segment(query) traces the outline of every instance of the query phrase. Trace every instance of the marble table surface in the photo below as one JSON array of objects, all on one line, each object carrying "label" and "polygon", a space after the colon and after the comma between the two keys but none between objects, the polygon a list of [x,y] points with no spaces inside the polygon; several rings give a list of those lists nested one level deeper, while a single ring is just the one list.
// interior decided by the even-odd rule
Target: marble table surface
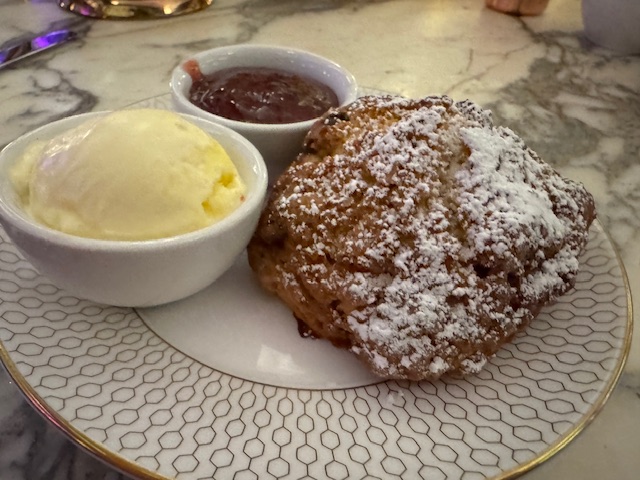
[{"label": "marble table surface", "polygon": [[[192,15],[153,21],[95,21],[68,13],[49,0],[0,0],[0,42],[57,27],[75,29],[79,39],[0,70],[0,147],[32,128],[74,113],[123,107],[147,98],[168,93],[169,72],[179,60],[196,51],[234,43],[264,43],[297,46],[332,58],[352,71],[362,86],[413,96],[445,93],[457,99],[469,98],[493,110],[495,118],[518,132],[540,155],[566,175],[583,182],[595,196],[600,221],[611,236],[626,268],[632,296],[640,299],[640,257],[637,244],[640,233],[640,57],[621,55],[595,46],[583,37],[580,0],[552,0],[543,16],[528,18],[511,17],[485,9],[483,0],[320,0],[308,3],[291,0],[216,0],[210,8]],[[621,380],[598,417],[560,453],[522,477],[529,479],[633,479],[640,473],[640,344],[635,338]],[[31,409],[6,374],[0,370],[0,478],[4,480],[116,479],[125,477],[85,453]]]}]

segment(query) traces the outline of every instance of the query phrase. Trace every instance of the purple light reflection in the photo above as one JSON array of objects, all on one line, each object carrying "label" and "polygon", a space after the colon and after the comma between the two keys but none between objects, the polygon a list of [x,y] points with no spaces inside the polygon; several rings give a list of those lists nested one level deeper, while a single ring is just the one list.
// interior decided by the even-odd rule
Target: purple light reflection
[{"label": "purple light reflection", "polygon": [[60,31],[51,32],[45,35],[40,36],[33,39],[31,43],[34,50],[44,49],[56,44],[60,43],[62,41],[68,40],[74,35],[68,30],[58,30]]},{"label": "purple light reflection", "polygon": [[73,39],[77,36],[75,32],[68,30],[59,30],[29,39],[25,39],[20,43],[16,43],[12,45],[8,45],[0,46],[0,68],[17,60],[28,56],[36,52],[41,51]]}]

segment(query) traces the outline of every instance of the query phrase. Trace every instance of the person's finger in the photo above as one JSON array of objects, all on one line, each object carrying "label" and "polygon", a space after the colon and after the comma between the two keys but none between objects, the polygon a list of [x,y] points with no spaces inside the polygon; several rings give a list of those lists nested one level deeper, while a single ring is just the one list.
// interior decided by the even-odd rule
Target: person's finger
[{"label": "person's finger", "polygon": [[505,13],[516,15],[539,15],[545,10],[548,4],[549,0],[485,0],[487,7]]}]

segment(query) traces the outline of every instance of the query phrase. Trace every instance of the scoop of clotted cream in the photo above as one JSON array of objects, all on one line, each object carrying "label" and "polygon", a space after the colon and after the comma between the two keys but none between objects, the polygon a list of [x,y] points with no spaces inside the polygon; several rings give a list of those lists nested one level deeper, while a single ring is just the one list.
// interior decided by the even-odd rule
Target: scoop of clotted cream
[{"label": "scoop of clotted cream", "polygon": [[46,142],[33,144],[14,167],[11,173],[13,183],[28,213],[36,220],[56,230],[83,237],[116,240],[147,240],[178,235],[205,227],[228,215],[243,202],[246,188],[235,166],[221,145],[204,131],[173,112],[148,109],[115,111],[87,122]]}]

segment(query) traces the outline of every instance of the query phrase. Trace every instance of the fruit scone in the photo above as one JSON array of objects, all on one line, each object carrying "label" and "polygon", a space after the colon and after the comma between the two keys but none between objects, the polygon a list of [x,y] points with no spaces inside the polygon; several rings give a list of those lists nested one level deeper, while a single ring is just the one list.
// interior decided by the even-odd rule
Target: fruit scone
[{"label": "fruit scone", "polygon": [[582,185],[560,176],[509,129],[493,125],[489,112],[468,101],[456,102],[447,97],[429,97],[417,100],[391,96],[367,96],[347,106],[329,111],[307,134],[303,152],[275,183],[248,250],[249,262],[264,287],[281,298],[316,337],[328,339],[338,347],[350,349],[381,377],[412,380],[435,379],[444,374],[477,373],[495,352],[529,324],[542,308],[573,287],[578,269],[578,258],[587,243],[589,227],[595,217],[594,200]]}]

